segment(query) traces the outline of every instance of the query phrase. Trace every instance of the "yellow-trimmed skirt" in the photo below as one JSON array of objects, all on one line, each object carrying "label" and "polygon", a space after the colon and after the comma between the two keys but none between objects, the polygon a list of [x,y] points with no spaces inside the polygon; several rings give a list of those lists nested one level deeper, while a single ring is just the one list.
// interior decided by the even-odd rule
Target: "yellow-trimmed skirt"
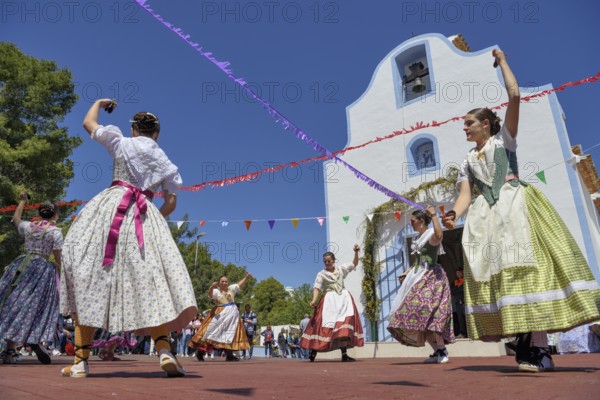
[{"label": "yellow-trimmed skirt", "polygon": [[222,349],[229,350],[248,350],[250,347],[243,323],[241,322],[239,311],[236,305],[232,304],[223,305],[213,308],[187,346],[195,348],[206,348],[212,346]]}]

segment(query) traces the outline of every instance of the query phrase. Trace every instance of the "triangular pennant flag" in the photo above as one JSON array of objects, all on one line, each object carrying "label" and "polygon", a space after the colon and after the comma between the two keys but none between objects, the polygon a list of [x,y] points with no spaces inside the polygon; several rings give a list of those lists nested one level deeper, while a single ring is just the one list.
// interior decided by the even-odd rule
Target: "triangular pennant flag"
[{"label": "triangular pennant flag", "polygon": [[368,214],[367,217],[369,221],[372,221],[372,219],[374,215],[375,214]]},{"label": "triangular pennant flag", "polygon": [[250,220],[245,220],[244,222],[247,230],[249,230],[252,223],[252,221]]},{"label": "triangular pennant flag", "polygon": [[439,205],[439,207],[438,207],[441,213],[444,214],[445,214],[445,206],[443,205]]},{"label": "triangular pennant flag", "polygon": [[180,229],[184,222],[185,221],[177,221],[177,228]]},{"label": "triangular pennant flag", "polygon": [[538,179],[545,184],[547,184],[545,176],[545,172],[543,171],[541,171],[535,174]]},{"label": "triangular pennant flag", "polygon": [[292,218],[292,222],[294,229],[297,228],[297,227],[299,220],[298,218],[294,218],[293,220]]},{"label": "triangular pennant flag", "polygon": [[321,227],[322,225],[323,227],[323,225],[325,218],[323,217],[318,217],[317,220]]},{"label": "triangular pennant flag", "polygon": [[400,221],[401,219],[401,212],[399,211],[395,211],[394,214],[397,220]]},{"label": "triangular pennant flag", "polygon": [[226,227],[227,226],[229,222],[228,221],[224,221],[221,223],[222,227]]},{"label": "triangular pennant flag", "polygon": [[72,220],[75,220],[76,218],[76,214],[72,214],[71,217]]},{"label": "triangular pennant flag", "polygon": [[348,216],[344,216],[342,217],[345,223],[348,223],[350,217]]},{"label": "triangular pennant flag", "polygon": [[271,230],[273,229],[275,222],[275,220],[269,220],[268,223]]},{"label": "triangular pennant flag", "polygon": [[205,224],[207,222],[205,220],[201,220],[199,223],[199,224],[202,228]]}]

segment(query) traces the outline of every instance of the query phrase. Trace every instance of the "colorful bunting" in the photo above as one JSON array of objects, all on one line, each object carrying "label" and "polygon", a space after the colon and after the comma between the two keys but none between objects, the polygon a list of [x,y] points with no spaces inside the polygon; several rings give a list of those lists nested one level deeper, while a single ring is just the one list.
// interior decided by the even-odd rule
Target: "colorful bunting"
[{"label": "colorful bunting", "polygon": [[401,219],[401,212],[399,211],[395,211],[394,214],[397,220],[400,221]]},{"label": "colorful bunting", "polygon": [[222,221],[221,225],[222,227],[226,227],[229,223],[228,221]]},{"label": "colorful bunting", "polygon": [[177,228],[180,229],[184,222],[185,221],[178,221],[177,224]]},{"label": "colorful bunting", "polygon": [[245,220],[244,222],[247,230],[249,230],[252,223],[252,221],[250,220]]},{"label": "colorful bunting", "polygon": [[201,220],[199,223],[199,224],[202,228],[205,224],[207,222],[205,220]]},{"label": "colorful bunting", "polygon": [[545,184],[547,184],[545,176],[545,172],[543,171],[541,171],[535,174],[535,175],[539,180]]},{"label": "colorful bunting", "polygon": [[294,228],[295,229],[296,229],[298,224],[299,220],[298,218],[294,218],[293,220],[292,218],[292,224]]},{"label": "colorful bunting", "polygon": [[275,224],[275,220],[269,220],[268,223],[271,230],[272,230]]},{"label": "colorful bunting", "polygon": [[372,221],[372,219],[374,215],[375,214],[370,213],[372,214],[367,214],[367,217],[369,221]]},{"label": "colorful bunting", "polygon": [[325,218],[324,217],[320,217],[318,218],[317,219],[317,220],[320,226],[323,226],[323,224],[325,220]]},{"label": "colorful bunting", "polygon": [[342,217],[345,223],[347,224],[350,218],[350,216],[344,216]]}]

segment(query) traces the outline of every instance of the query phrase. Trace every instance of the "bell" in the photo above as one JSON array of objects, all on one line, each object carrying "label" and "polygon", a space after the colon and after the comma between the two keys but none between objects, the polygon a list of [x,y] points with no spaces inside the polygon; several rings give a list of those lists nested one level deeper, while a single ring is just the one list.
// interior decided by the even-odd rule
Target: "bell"
[{"label": "bell", "polygon": [[415,93],[421,93],[425,91],[426,90],[426,86],[425,85],[421,80],[421,79],[417,77],[414,81],[414,84],[412,90]]}]

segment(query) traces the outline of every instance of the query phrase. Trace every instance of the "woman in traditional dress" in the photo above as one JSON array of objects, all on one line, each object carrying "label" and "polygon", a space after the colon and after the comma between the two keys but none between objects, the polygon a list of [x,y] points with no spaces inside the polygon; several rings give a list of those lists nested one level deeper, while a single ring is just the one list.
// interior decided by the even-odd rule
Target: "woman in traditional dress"
[{"label": "woman in traditional dress", "polygon": [[[3,357],[3,364],[13,364],[17,362],[16,343],[29,344],[41,363],[50,365],[51,359],[41,342],[52,340],[58,319],[59,302],[58,293],[59,274],[63,237],[61,231],[55,224],[58,218],[58,208],[55,204],[46,202],[41,204],[38,209],[40,220],[35,222],[21,220],[22,213],[28,198],[27,193],[21,192],[20,200],[13,217],[13,222],[25,240],[25,253],[16,258],[6,269],[5,273],[0,280],[0,339],[6,340],[7,348]],[[54,255],[56,265],[49,261],[50,254]]]},{"label": "woman in traditional dress", "polygon": [[[462,239],[467,261],[464,272],[466,316],[470,339],[495,340],[509,336],[517,336],[516,354],[519,370],[533,372],[553,370],[554,363],[548,351],[547,332],[565,331],[588,322],[599,319],[600,290],[579,247],[558,214],[545,196],[535,188],[519,179],[516,154],[520,98],[519,87],[502,51],[495,49],[493,53],[496,63],[500,67],[509,98],[503,126],[496,114],[487,108],[470,110],[464,118],[464,129],[467,141],[475,143],[462,165],[458,180],[460,192],[453,209],[445,214],[444,223],[450,229],[454,228],[456,220],[467,212]],[[473,186],[478,188],[481,194],[471,203]]]},{"label": "woman in traditional dress", "polygon": [[[364,344],[363,331],[359,315],[352,296],[344,287],[344,279],[350,271],[354,271],[358,263],[359,245],[354,245],[354,258],[352,263],[346,263],[339,266],[335,265],[335,255],[331,252],[326,252],[323,256],[325,268],[317,274],[314,285],[313,296],[309,306],[316,308],[301,339],[300,346],[311,350],[309,358],[313,363],[318,352],[326,352],[340,349],[342,354],[342,362],[356,361],[351,357],[347,355],[347,349],[356,346],[361,348]],[[323,292],[321,299],[317,305],[318,295]]]},{"label": "woman in traditional dress", "polygon": [[[393,312],[389,320],[388,330],[396,340],[405,345],[419,347],[424,346],[425,341],[429,343],[434,352],[424,363],[448,363],[448,354],[445,344],[454,342],[450,288],[446,274],[437,260],[441,242],[443,238],[443,231],[433,206],[428,206],[425,211],[418,210],[413,212],[411,218],[411,226],[419,235],[412,245],[412,252],[415,256],[415,262],[406,275],[392,306]],[[427,228],[432,220],[433,228]]]},{"label": "woman in traditional dress", "polygon": [[240,291],[242,286],[253,276],[249,273],[236,284],[229,285],[229,279],[225,276],[220,277],[219,282],[213,282],[208,291],[208,297],[216,303],[216,305],[207,316],[198,330],[191,340],[188,346],[207,351],[212,347],[216,347],[225,351],[226,355],[226,361],[239,361],[238,357],[234,356],[233,351],[248,350],[250,347],[243,322],[240,317],[240,314],[235,302],[235,295]]},{"label": "woman in traditional dress", "polygon": [[[61,311],[65,314],[71,313],[76,321],[75,341],[76,353],[73,365],[62,370],[64,377],[85,377],[88,373],[88,358],[95,328],[102,328],[109,332],[135,331],[139,334],[149,334],[155,342],[161,368],[171,377],[183,376],[185,371],[170,351],[169,332],[181,329],[197,314],[196,300],[188,272],[165,218],[175,209],[177,201],[176,193],[182,182],[177,168],[157,144],[161,124],[154,114],[147,112],[136,113],[131,122],[132,138],[125,137],[117,126],[102,126],[98,124],[99,109],[113,110],[115,103],[107,98],[95,102],[90,108],[82,124],[93,140],[105,147],[113,159],[113,181],[110,187],[101,192],[88,202],[73,223],[65,239],[63,255],[63,282],[61,286]],[[164,202],[159,210],[151,201],[154,192],[161,188]]]}]

